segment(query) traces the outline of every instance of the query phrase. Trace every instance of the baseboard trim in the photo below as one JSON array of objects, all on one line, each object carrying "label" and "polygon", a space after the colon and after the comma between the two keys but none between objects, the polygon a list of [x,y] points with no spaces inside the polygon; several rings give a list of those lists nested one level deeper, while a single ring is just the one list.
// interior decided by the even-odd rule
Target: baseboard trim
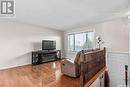
[{"label": "baseboard trim", "polygon": [[123,52],[113,51],[109,51],[106,53],[117,54],[129,54],[129,52]]},{"label": "baseboard trim", "polygon": [[33,65],[29,63],[28,64],[18,65],[8,67],[0,68],[0,71],[5,70],[13,69],[16,68],[28,66],[29,66]]}]

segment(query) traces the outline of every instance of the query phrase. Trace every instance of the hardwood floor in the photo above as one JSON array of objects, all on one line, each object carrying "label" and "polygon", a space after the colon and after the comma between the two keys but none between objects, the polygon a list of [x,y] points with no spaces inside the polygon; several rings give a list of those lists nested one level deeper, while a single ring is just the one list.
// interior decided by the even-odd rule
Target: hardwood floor
[{"label": "hardwood floor", "polygon": [[57,62],[51,62],[39,65],[33,66],[31,65],[19,67],[5,70],[1,70],[0,73],[0,87],[79,87],[79,79],[73,78],[71,78],[62,74],[60,70],[60,61],[55,61]]}]

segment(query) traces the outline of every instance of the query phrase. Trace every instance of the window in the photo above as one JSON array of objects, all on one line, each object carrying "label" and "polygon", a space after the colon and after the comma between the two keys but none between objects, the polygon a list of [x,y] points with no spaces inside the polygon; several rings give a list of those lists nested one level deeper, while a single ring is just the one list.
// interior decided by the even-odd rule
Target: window
[{"label": "window", "polygon": [[94,32],[83,32],[85,33],[72,34],[68,35],[68,50],[71,51],[79,51],[83,49],[95,48],[94,47],[94,43],[95,45],[94,38]]},{"label": "window", "polygon": [[70,51],[74,51],[74,43],[75,45],[74,40],[74,35],[70,35],[68,36],[69,42],[68,40],[69,44],[69,49]]},{"label": "window", "polygon": [[86,33],[81,33],[79,34],[75,34],[75,44],[74,48],[75,46],[75,51],[79,51],[83,49],[84,48],[86,44],[85,45],[86,41]]}]

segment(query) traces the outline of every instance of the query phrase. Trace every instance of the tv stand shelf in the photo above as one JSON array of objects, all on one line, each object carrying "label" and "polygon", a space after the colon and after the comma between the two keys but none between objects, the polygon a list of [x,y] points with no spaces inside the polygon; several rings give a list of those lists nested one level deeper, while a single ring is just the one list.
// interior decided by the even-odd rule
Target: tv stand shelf
[{"label": "tv stand shelf", "polygon": [[61,59],[61,51],[59,50],[54,50],[48,51],[44,50],[40,50],[38,51],[33,51],[32,54],[32,64],[34,65],[41,64],[47,62]]}]

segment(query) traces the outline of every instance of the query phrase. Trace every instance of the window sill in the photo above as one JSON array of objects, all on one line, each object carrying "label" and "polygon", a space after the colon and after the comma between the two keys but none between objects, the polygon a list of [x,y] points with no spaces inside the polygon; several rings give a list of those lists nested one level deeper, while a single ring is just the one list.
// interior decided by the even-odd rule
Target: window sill
[{"label": "window sill", "polygon": [[79,51],[67,51],[67,53],[71,53],[74,54],[78,52]]}]

